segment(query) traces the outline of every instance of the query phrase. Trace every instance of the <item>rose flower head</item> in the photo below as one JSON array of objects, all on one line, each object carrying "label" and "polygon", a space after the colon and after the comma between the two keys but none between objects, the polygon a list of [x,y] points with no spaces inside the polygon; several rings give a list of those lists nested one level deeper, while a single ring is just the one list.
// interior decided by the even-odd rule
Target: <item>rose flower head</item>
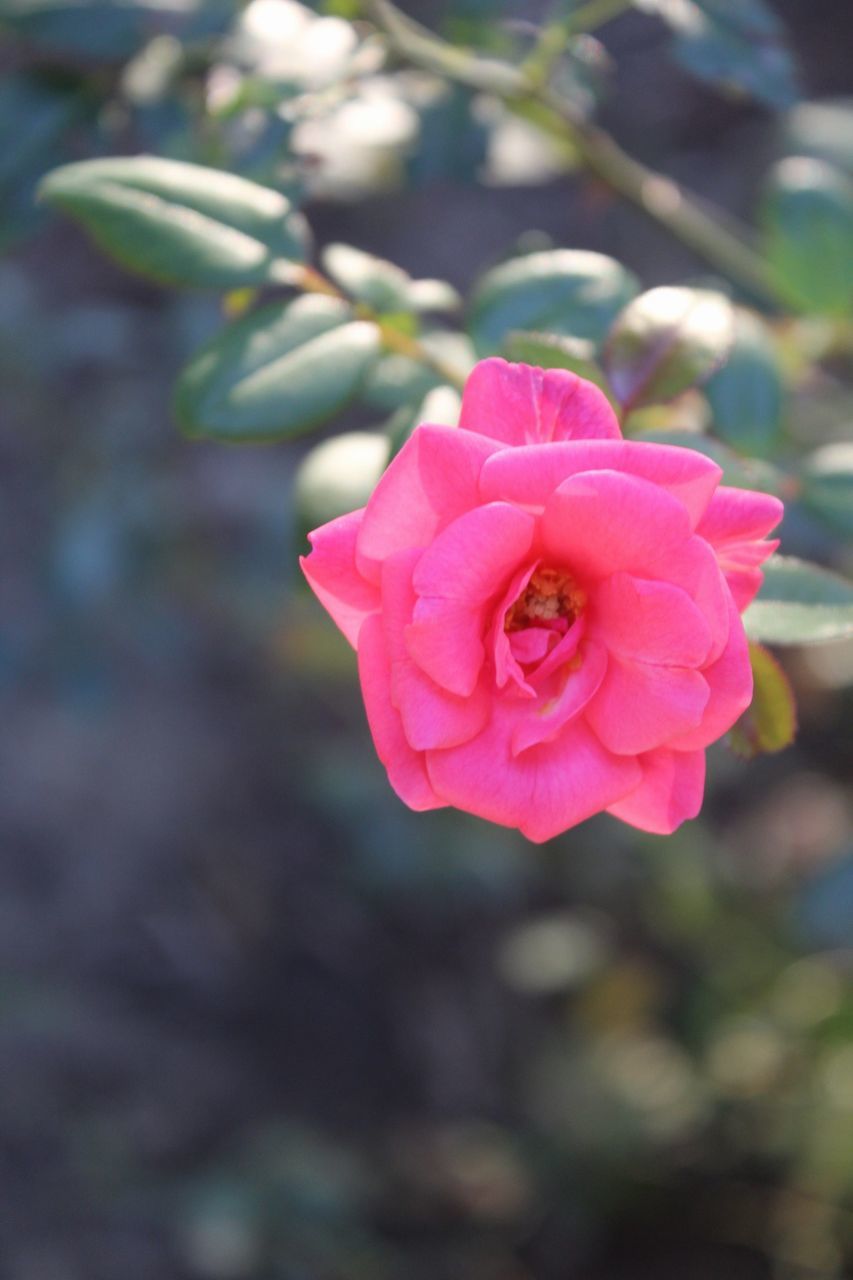
[{"label": "rose flower head", "polygon": [[753,697],[750,661],[740,614],[762,584],[760,566],[778,544],[764,539],[782,516],[782,504],[771,495],[720,486],[721,468],[695,450],[623,439],[613,409],[598,387],[566,371],[538,369],[493,358],[476,365],[466,385],[459,428],[419,425],[382,477],[365,508],[331,521],[310,535],[312,551],[301,563],[312,589],[356,650],[364,701],[376,750],[399,797],[416,811],[450,805],[520,831],[540,843],[603,810],[646,832],[669,833],[700,810],[705,780],[705,749],[732,726]]}]

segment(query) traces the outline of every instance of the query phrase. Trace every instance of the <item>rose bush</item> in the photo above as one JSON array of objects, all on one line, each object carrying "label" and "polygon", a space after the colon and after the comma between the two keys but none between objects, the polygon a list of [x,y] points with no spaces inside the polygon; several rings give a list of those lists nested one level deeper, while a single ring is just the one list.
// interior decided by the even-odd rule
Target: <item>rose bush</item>
[{"label": "rose bush", "polygon": [[459,428],[420,425],[383,475],[365,508],[325,524],[311,535],[312,553],[301,562],[312,589],[357,651],[363,696],[375,746],[396,792],[414,810],[450,805],[519,830],[538,843],[603,810],[647,832],[668,833],[699,811],[704,790],[705,748],[729,729],[751,701],[752,677],[741,613],[761,585],[761,564],[778,544],[764,539],[783,515],[781,502],[766,494],[720,486],[721,471],[713,461],[691,449],[624,440],[609,401],[597,387],[568,372],[512,365],[494,357],[477,365],[466,385]]}]

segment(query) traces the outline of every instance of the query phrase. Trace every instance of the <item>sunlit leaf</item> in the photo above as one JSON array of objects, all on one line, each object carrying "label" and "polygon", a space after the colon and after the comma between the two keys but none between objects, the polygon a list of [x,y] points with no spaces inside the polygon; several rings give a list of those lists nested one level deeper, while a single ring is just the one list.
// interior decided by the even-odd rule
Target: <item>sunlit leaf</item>
[{"label": "sunlit leaf", "polygon": [[346,244],[334,243],[325,248],[322,255],[322,262],[330,276],[351,297],[366,304],[380,312],[393,312],[407,310],[408,294],[412,281],[406,272],[394,264]]},{"label": "sunlit leaf", "polygon": [[639,290],[634,276],[613,259],[590,251],[557,249],[538,252],[512,259],[490,270],[479,281],[472,297],[469,314],[469,330],[479,352],[484,355],[497,351],[506,335],[513,330],[541,331],[572,336],[598,343],[603,339],[618,312]]},{"label": "sunlit leaf", "polygon": [[853,635],[853,585],[838,575],[813,564],[791,557],[775,556],[764,568],[764,583],[757,598],[744,614],[744,623],[750,638],[770,643],[799,645],[844,638]]},{"label": "sunlit leaf", "polygon": [[233,442],[266,442],[297,435],[331,418],[354,396],[380,349],[380,336],[375,324],[352,320],[348,307],[334,299],[307,295],[287,305],[273,303],[239,320],[220,333],[192,359],[179,378],[175,398],[175,413],[182,427],[189,435]]},{"label": "sunlit leaf", "polygon": [[[364,401],[373,408],[389,411],[421,403],[428,392],[442,383],[441,375],[423,363],[398,353],[389,353],[382,356],[371,370],[365,382],[362,394]],[[437,330],[420,336],[419,341],[430,352],[456,370],[464,377],[475,363],[476,356],[466,335],[450,331]]]},{"label": "sunlit leaf", "polygon": [[802,103],[789,113],[785,120],[785,131],[787,148],[791,154],[810,156],[829,162],[853,176],[853,98],[824,100]]},{"label": "sunlit leaf", "polygon": [[54,170],[41,184],[40,196],[81,223],[99,246],[123,265],[163,283],[231,289],[237,286],[290,280],[293,262],[304,259],[308,238],[306,223],[281,193],[222,171],[152,156],[90,159]]},{"label": "sunlit leaf", "polygon": [[853,307],[853,181],[839,170],[820,160],[802,157],[792,157],[780,163],[773,171],[762,209],[766,253],[778,284],[793,306],[803,310],[835,315],[848,315]]},{"label": "sunlit leaf", "polygon": [[726,358],[734,337],[733,308],[726,297],[709,291],[661,286],[642,294],[627,305],[615,322],[604,351],[603,365],[614,394],[626,413],[646,405],[668,401],[707,378]]},{"label": "sunlit leaf", "polygon": [[792,689],[784,670],[772,654],[760,644],[750,642],[749,649],[754,685],[752,703],[730,732],[729,742],[736,753],[747,758],[783,750],[793,742],[797,726],[796,705]]},{"label": "sunlit leaf", "polygon": [[387,435],[377,432],[347,432],[320,443],[307,454],[297,471],[295,479],[295,495],[297,512],[301,523],[310,529],[365,505],[389,460],[392,445]]},{"label": "sunlit leaf", "polygon": [[765,454],[776,438],[781,422],[784,399],[784,388],[773,342],[767,328],[755,313],[739,308],[735,312],[734,343],[724,366],[711,376],[703,389],[713,412],[713,432],[747,454]]}]

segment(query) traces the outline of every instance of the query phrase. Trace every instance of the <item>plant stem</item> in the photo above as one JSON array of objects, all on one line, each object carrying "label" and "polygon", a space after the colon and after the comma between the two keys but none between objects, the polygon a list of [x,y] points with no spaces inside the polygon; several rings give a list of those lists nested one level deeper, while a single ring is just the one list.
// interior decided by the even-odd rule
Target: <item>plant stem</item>
[{"label": "plant stem", "polygon": [[372,307],[360,302],[354,303],[331,281],[315,268],[306,265],[299,268],[291,282],[303,291],[337,298],[353,306],[358,318],[374,323],[378,327],[384,346],[389,350],[421,363],[437,374],[442,380],[461,392],[466,379],[464,374],[435,355],[419,340],[390,326]]},{"label": "plant stem", "polygon": [[[536,82],[524,69],[461,49],[438,37],[402,13],[390,0],[362,0],[365,12],[388,37],[394,49],[409,62],[472,88],[496,95],[517,111],[534,109],[537,126],[568,140],[586,168],[692,250],[749,292],[775,304],[783,303],[765,261],[749,242],[745,232],[729,230],[720,211],[711,214],[673,180],[640,163],[624,151],[603,129],[587,120],[571,101],[546,84]],[[609,11],[615,17],[616,0],[590,0],[574,16],[587,21]]]},{"label": "plant stem", "polygon": [[633,7],[632,0],[587,0],[587,2],[576,9],[568,16],[567,21],[573,35],[594,30],[615,18]]}]

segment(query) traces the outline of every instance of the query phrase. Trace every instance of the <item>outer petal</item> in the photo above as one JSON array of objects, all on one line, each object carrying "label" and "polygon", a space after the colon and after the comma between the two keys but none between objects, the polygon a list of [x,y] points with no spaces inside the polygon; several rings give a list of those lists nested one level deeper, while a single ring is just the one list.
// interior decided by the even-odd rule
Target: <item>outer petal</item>
[{"label": "outer petal", "polygon": [[728,639],[730,595],[714,551],[700,536],[694,535],[676,552],[664,555],[648,565],[645,572],[649,577],[668,582],[681,588],[693,601],[702,614],[710,630],[711,642],[705,661],[709,664],[720,655]]},{"label": "outer petal", "polygon": [[600,688],[583,715],[606,748],[616,753],[633,755],[653,750],[699,724],[710,696],[708,685],[702,675],[694,670],[626,662],[612,656]]},{"label": "outer petal", "polygon": [[412,584],[412,570],[421,552],[414,549],[394,554],[384,562],[382,573],[382,616],[391,667],[391,701],[400,713],[406,738],[412,748],[419,752],[429,747],[449,747],[465,741],[481,730],[489,719],[490,703],[488,691],[482,681],[469,698],[460,698],[439,687],[414,663],[406,646],[404,632],[411,619],[416,600]]},{"label": "outer petal", "polygon": [[607,397],[592,383],[564,370],[544,370],[523,364],[511,364],[495,357],[480,362],[470,374],[465,387],[459,426],[514,446],[556,440],[598,438],[620,438],[621,433],[617,419]]},{"label": "outer petal", "polygon": [[717,464],[696,450],[627,440],[573,440],[544,445],[532,445],[494,453],[484,464],[480,478],[480,493],[484,501],[507,500],[532,509],[541,509],[558,486],[572,475],[585,471],[612,470],[626,473],[659,485],[684,504],[694,528],[707,508],[722,473]]},{"label": "outer petal", "polygon": [[696,531],[710,543],[716,552],[719,563],[740,612],[748,606],[759,590],[763,577],[759,567],[778,546],[778,541],[760,541],[782,518],[784,509],[780,500],[769,494],[725,487],[720,487]]},{"label": "outer petal", "polygon": [[590,633],[599,637],[611,651],[623,658],[655,664],[684,667],[699,667],[705,661],[711,644],[711,632],[702,614],[684,590],[668,583],[643,579],[619,572],[600,584],[590,604],[591,620]]},{"label": "outer petal", "polygon": [[673,740],[669,745],[678,750],[691,750],[704,748],[726,733],[752,701],[753,681],[747,641],[742,623],[734,602],[730,600],[729,609],[730,627],[727,642],[721,656],[702,673],[710,689],[709,701],[698,726]]},{"label": "outer petal", "polygon": [[697,530],[699,534],[717,548],[732,542],[752,541],[766,536],[782,519],[784,512],[783,504],[778,498],[766,493],[721,486],[712,499]]},{"label": "outer petal", "polygon": [[390,668],[381,621],[378,615],[372,615],[362,626],[359,638],[359,673],[367,716],[377,754],[387,770],[390,783],[402,800],[412,809],[420,811],[441,807],[445,802],[436,795],[429,782],[423,755],[414,751],[405,738],[400,717],[390,700]]},{"label": "outer petal", "polygon": [[683,821],[697,817],[703,800],[705,777],[705,755],[703,751],[678,752],[662,749],[640,756],[639,761],[644,776],[638,788],[607,809],[610,814],[642,830],[656,834],[671,834]]},{"label": "outer petal", "polygon": [[442,426],[423,425],[418,427],[382,476],[366,507],[357,547],[359,563],[364,573],[378,581],[378,563],[393,552],[413,546],[425,546],[452,520],[479,504],[478,479],[484,460],[499,447],[481,435]]},{"label": "outer petal", "polygon": [[355,561],[355,545],[364,510],[358,510],[325,524],[308,535],[313,551],[306,557],[300,557],[300,565],[313,591],[353,647],[357,646],[360,629],[366,617],[380,609],[380,597],[377,587],[364,579],[358,571]]},{"label": "outer petal", "polygon": [[537,843],[547,840],[607,807],[636,786],[641,778],[640,768],[634,760],[609,754],[579,719],[566,727],[555,741],[537,746],[513,758],[510,747],[511,720],[504,707],[497,707],[490,726],[470,742],[447,751],[427,752],[427,765],[434,790],[450,804],[504,826],[519,827],[528,838]]},{"label": "outer petal", "polygon": [[441,598],[424,598],[417,601],[413,621],[405,630],[405,641],[411,657],[421,669],[442,687],[461,696],[469,697],[477,685],[485,656],[483,637],[486,624],[484,608],[474,609],[466,602],[449,601]]},{"label": "outer petal", "polygon": [[603,577],[620,570],[642,573],[648,564],[678,553],[690,535],[690,525],[686,510],[680,502],[653,483],[614,471],[583,472],[563,482],[548,500],[542,519],[543,541],[552,563],[563,565],[582,579]]}]

